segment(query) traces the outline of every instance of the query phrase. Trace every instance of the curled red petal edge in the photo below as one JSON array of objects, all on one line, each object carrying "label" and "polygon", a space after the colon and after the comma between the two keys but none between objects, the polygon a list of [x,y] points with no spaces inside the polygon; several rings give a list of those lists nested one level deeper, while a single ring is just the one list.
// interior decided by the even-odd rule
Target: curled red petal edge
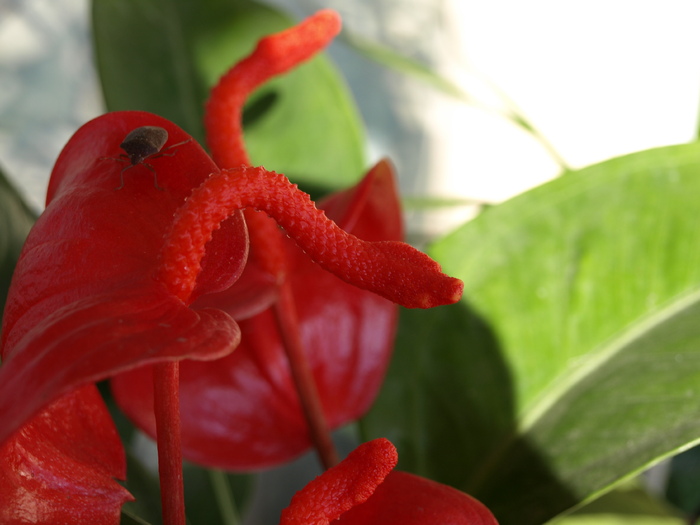
[{"label": "curled red petal edge", "polygon": [[454,488],[413,474],[393,470],[398,460],[397,452],[392,443],[383,437],[361,444],[339,464],[320,475],[295,494],[287,508],[282,511],[280,525],[327,525],[332,522],[342,525],[414,525],[437,524],[464,525],[498,525],[494,516],[481,502]]},{"label": "curled red petal edge", "polygon": [[465,493],[454,488],[407,472],[392,471],[369,499],[364,503],[354,507],[340,517],[337,525],[389,525],[393,524],[410,525],[441,524],[460,525],[498,525],[495,517],[482,503]]}]

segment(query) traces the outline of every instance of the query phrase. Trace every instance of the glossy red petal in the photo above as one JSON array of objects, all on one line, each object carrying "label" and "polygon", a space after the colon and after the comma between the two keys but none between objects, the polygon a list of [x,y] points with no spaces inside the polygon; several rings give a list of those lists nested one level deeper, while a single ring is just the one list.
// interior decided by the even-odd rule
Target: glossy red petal
[{"label": "glossy red petal", "polygon": [[[233,354],[215,362],[181,362],[181,386],[184,454],[190,460],[209,465],[236,470],[258,469],[279,464],[300,454],[311,446],[306,425],[290,375],[288,364],[272,313],[267,312],[241,322],[242,343]],[[396,306],[372,293],[351,286],[317,266],[292,241],[285,242],[289,268],[289,279],[296,297],[303,340],[329,423],[334,428],[361,417],[373,401],[379,388],[392,352],[397,310]],[[321,204],[340,226],[369,240],[399,239],[402,233],[398,198],[390,164],[382,162],[371,171],[357,187],[330,197]],[[151,399],[150,371],[135,371],[112,380],[115,397],[125,412],[152,436],[154,431],[152,408],[146,400]],[[237,295],[228,291],[214,295],[219,306],[225,309],[226,302],[237,305]],[[197,301],[207,305],[208,296]]]},{"label": "glossy red petal", "polygon": [[121,371],[153,362],[186,358],[213,359],[229,353],[238,343],[240,332],[235,322],[223,312],[214,310],[192,311],[157,289],[147,291],[150,295],[143,296],[144,288],[83,299],[58,310],[37,324],[32,331],[13,346],[13,353],[0,369],[0,411],[3,423],[0,427],[0,443],[20,427],[45,404],[79,386],[102,379]]},{"label": "glossy red petal", "polygon": [[[168,293],[155,279],[163,240],[175,211],[195,187],[217,168],[201,147],[175,125],[159,117],[141,112],[120,112],[102,116],[79,128],[59,156],[49,186],[47,208],[31,231],[16,267],[3,320],[0,377],[0,444],[51,401],[83,385],[149,362],[187,358],[214,359],[235,349],[240,334],[236,323],[224,312],[208,310],[196,311]],[[241,273],[247,251],[247,235],[241,214],[233,214],[209,244],[215,256],[202,262],[203,270],[196,283],[195,294],[228,287]],[[153,172],[140,164],[122,173],[124,163],[118,161],[121,143],[130,131],[146,124],[166,128],[170,136],[162,152],[167,155],[145,159],[157,173],[162,192],[156,186]],[[169,144],[180,144],[169,152]],[[125,184],[119,189],[122,174]]]},{"label": "glossy red petal", "polygon": [[117,525],[120,520],[120,510],[123,503],[134,498],[113,478],[124,479],[126,469],[124,453],[117,433],[102,399],[94,386],[89,385],[55,401],[0,448],[0,523],[7,525],[71,525],[77,523],[88,523],[98,525]]},{"label": "glossy red petal", "polygon": [[372,168],[357,186],[348,191],[337,192],[320,201],[318,205],[330,219],[335,221],[342,229],[366,241],[397,240],[403,240],[404,236],[403,228],[402,213],[394,169],[390,162],[383,159]]},{"label": "glossy red petal", "polygon": [[[156,280],[160,253],[175,210],[181,206],[188,194],[217,168],[202,148],[180,129],[160,117],[140,112],[118,112],[99,117],[80,128],[66,145],[56,163],[49,186],[46,209],[30,233],[14,274],[3,321],[0,376],[0,435],[2,470],[3,523],[41,522],[46,523],[118,523],[120,506],[130,496],[111,480],[113,476],[124,477],[123,452],[108,415],[92,386],[82,386],[143,364],[187,358],[215,359],[235,349],[240,335],[237,324],[225,313],[214,310],[194,310],[172,295]],[[211,240],[192,294],[226,289],[240,275],[247,255],[247,233],[241,213],[233,214]],[[169,136],[160,154],[149,157],[131,168],[121,154],[120,145],[131,131],[145,125],[163,127]]]},{"label": "glossy red petal", "polygon": [[366,502],[351,509],[340,517],[337,525],[425,525],[429,524],[450,525],[497,525],[496,519],[484,505],[470,496],[451,487],[405,472],[392,471]]},{"label": "glossy red petal", "polygon": [[354,507],[368,501],[397,463],[398,459],[396,449],[388,440],[381,438],[363,444],[350,453],[345,460],[316,478],[309,483],[293,497],[289,507],[283,510],[279,525],[327,525]]}]

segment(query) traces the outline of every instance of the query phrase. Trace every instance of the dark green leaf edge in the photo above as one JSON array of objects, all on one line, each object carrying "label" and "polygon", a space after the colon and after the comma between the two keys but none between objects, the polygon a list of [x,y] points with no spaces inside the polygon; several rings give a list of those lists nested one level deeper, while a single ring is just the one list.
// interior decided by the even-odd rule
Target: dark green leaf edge
[{"label": "dark green leaf edge", "polygon": [[36,214],[25,202],[17,190],[11,183],[0,167],[0,319],[1,319],[14,268],[27,235],[36,219]]}]

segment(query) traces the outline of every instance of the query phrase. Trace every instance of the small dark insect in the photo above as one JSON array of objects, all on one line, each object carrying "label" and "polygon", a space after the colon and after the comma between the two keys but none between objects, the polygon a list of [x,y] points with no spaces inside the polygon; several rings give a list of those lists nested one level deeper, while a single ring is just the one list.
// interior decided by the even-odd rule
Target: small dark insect
[{"label": "small dark insect", "polygon": [[135,129],[127,134],[120,146],[127,154],[122,154],[118,157],[104,157],[122,162],[130,164],[120,171],[120,186],[114,189],[118,190],[124,187],[124,172],[129,169],[140,164],[151,170],[154,174],[154,184],[157,189],[162,191],[163,189],[158,183],[156,170],[152,167],[154,166],[144,161],[163,156],[173,156],[177,151],[168,152],[171,150],[190,141],[191,139],[172,145],[163,150],[162,149],[168,139],[168,132],[163,128],[155,126],[143,126]]}]

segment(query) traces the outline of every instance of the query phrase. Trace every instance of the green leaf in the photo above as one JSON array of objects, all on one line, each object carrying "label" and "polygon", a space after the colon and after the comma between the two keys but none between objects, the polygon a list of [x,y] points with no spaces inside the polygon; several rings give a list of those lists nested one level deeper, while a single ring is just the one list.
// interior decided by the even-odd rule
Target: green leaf
[{"label": "green leaf", "polygon": [[127,510],[122,510],[120,520],[120,525],[151,525],[147,521],[133,514]]},{"label": "green leaf", "polygon": [[550,525],[687,525],[688,522],[659,501],[655,499],[639,487],[630,486],[615,490],[605,495],[568,516],[553,521]]},{"label": "green leaf", "polygon": [[459,197],[450,198],[450,197],[429,196],[411,197],[406,197],[402,199],[402,206],[404,210],[431,210],[452,208],[468,206],[487,206],[491,204],[482,200]]},{"label": "green leaf", "polygon": [[134,496],[135,500],[127,502],[122,506],[122,523],[132,523],[124,519],[140,520],[145,523],[158,524],[162,523],[161,503],[159,482],[157,474],[149,470],[129,447],[130,443],[126,443],[127,478],[124,484],[127,489]]},{"label": "green leaf", "polygon": [[[203,107],[209,89],[227,69],[254,49],[257,39],[292,25],[290,19],[276,11],[251,1],[211,0],[93,0],[93,24],[97,63],[108,110],[140,109],[159,114],[177,123],[204,144]],[[359,178],[364,169],[363,132],[359,117],[345,85],[328,60],[320,56],[260,88],[248,102],[245,138],[253,163],[287,174],[297,182],[329,190],[350,185]]]},{"label": "green leaf", "polygon": [[23,201],[16,189],[12,186],[0,168],[0,318],[1,320],[13,271],[24,241],[35,220],[36,216]]},{"label": "green leaf", "polygon": [[432,253],[447,272],[465,281],[465,298],[458,305],[430,312],[403,312],[395,360],[380,399],[364,425],[368,434],[396,438],[402,467],[456,486],[479,497],[493,510],[501,524],[535,525],[610,488],[613,484],[699,438],[698,397],[700,393],[700,249],[696,214],[700,183],[700,145],[695,144],[651,150],[604,162],[551,182],[485,212],[434,247]]},{"label": "green leaf", "polygon": [[565,519],[552,522],[551,525],[687,525],[688,522],[679,517],[667,516],[647,516],[636,514],[630,515],[604,514],[579,515],[573,516]]},{"label": "green leaf", "polygon": [[[237,507],[245,508],[245,504],[249,501],[254,479],[252,475],[240,474],[230,474],[219,471],[211,471],[201,467],[186,463],[184,471],[185,499],[187,513],[194,523],[233,525],[238,523]],[[230,509],[222,504],[222,498],[226,498]],[[222,494],[222,490],[226,490],[227,494]],[[223,483],[223,487],[218,485]]]},{"label": "green leaf", "polygon": [[671,462],[671,466],[666,491],[666,496],[669,501],[688,515],[700,516],[700,447],[696,446],[674,457]]},{"label": "green leaf", "polygon": [[397,52],[390,48],[346,31],[343,35],[343,40],[356,51],[371,60],[390,69],[417,79],[445,94],[467,103],[473,102],[470,96],[466,93],[456,84],[423,63]]}]

